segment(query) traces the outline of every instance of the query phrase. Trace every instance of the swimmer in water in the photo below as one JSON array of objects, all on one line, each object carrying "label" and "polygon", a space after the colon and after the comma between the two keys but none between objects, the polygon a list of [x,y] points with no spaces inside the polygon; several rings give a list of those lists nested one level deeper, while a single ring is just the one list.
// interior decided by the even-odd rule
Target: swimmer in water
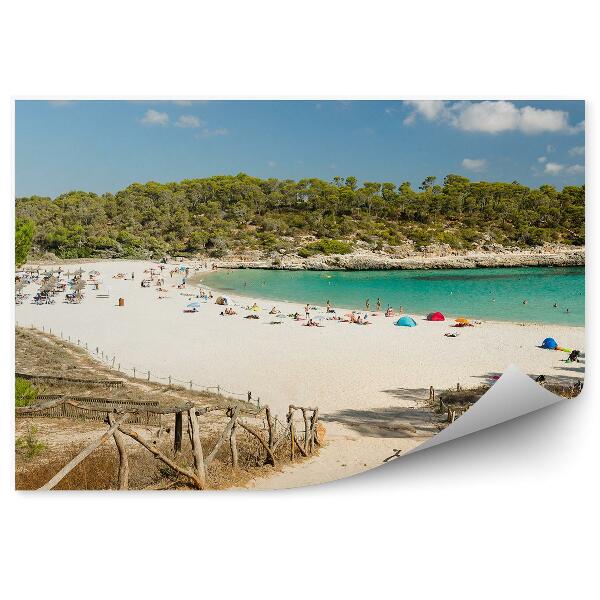
[{"label": "swimmer in water", "polygon": [[523,301],[522,303],[524,304],[524,305],[528,303],[528,300],[526,299],[524,300]]}]

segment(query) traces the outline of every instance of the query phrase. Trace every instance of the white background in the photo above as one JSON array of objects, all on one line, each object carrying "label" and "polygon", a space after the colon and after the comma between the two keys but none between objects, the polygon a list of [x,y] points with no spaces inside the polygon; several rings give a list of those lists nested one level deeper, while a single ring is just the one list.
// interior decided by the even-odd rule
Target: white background
[{"label": "white background", "polygon": [[[309,489],[268,493],[94,494],[88,493],[16,494],[13,489],[12,338],[12,294],[6,286],[3,295],[2,343],[3,397],[2,432],[1,587],[4,597],[45,598],[158,597],[309,597],[584,598],[593,596],[598,540],[599,383],[593,368],[597,353],[598,319],[588,315],[586,388],[581,398],[395,463],[354,479]],[[588,308],[597,304],[598,216],[594,165],[597,122],[598,38],[590,2],[452,1],[426,3],[333,1],[159,2],[153,0],[4,2],[0,19],[3,224],[2,281],[9,282],[12,271],[13,171],[12,101],[14,97],[389,98],[587,99]]]}]

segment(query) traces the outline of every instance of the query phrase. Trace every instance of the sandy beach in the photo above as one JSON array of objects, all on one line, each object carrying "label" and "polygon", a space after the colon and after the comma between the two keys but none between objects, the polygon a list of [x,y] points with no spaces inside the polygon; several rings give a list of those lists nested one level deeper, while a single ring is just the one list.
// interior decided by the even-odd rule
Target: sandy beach
[{"label": "sandy beach", "polygon": [[[327,429],[328,444],[318,457],[267,479],[254,482],[256,487],[279,488],[322,482],[363,471],[379,464],[399,450],[406,452],[435,432],[420,411],[418,398],[426,397],[429,385],[439,390],[456,386],[475,387],[502,373],[512,362],[529,374],[557,378],[583,377],[582,366],[564,364],[565,354],[537,348],[545,337],[554,336],[561,345],[584,350],[584,328],[492,322],[461,329],[458,338],[443,337],[452,330],[449,322],[427,322],[422,316],[412,315],[418,323],[414,328],[394,327],[394,319],[381,315],[370,317],[372,325],[363,326],[322,319],[323,327],[307,327],[287,317],[275,325],[273,315],[267,314],[274,302],[257,299],[259,320],[243,319],[248,312],[241,307],[253,304],[255,299],[232,296],[236,316],[219,316],[223,308],[212,301],[201,303],[196,314],[182,312],[197,289],[188,284],[185,289],[177,289],[183,275],[169,276],[170,264],[163,271],[167,293],[158,293],[156,286],[140,287],[146,269],[157,263],[118,260],[84,263],[82,269],[100,271],[101,288],[111,287],[109,298],[98,298],[90,285],[81,304],[63,304],[63,295],[56,296],[56,304],[37,306],[28,301],[16,306],[16,322],[22,326],[34,326],[67,337],[94,352],[96,347],[130,375],[132,367],[159,382],[171,378],[235,393],[241,398],[249,392],[283,418],[289,404],[318,406]],[[400,435],[393,424],[405,418],[409,410],[418,426],[410,435]],[[276,306],[283,314],[304,313],[304,304],[276,302]],[[134,280],[113,279],[116,273],[135,274]],[[81,265],[62,264],[62,269],[72,271]],[[326,314],[322,306],[310,316]],[[38,286],[32,285],[24,291],[34,293]],[[124,299],[126,306],[117,306],[119,297]],[[194,263],[186,263],[192,276]]]}]

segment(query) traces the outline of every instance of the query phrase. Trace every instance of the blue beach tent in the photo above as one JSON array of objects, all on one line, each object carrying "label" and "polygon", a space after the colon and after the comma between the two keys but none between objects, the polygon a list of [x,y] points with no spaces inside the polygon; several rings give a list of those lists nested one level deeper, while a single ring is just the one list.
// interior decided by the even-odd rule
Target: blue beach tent
[{"label": "blue beach tent", "polygon": [[412,317],[405,315],[398,319],[395,325],[399,326],[412,327],[416,326],[417,325],[415,321]]},{"label": "blue beach tent", "polygon": [[554,338],[549,337],[549,338],[544,339],[541,346],[542,348],[549,349],[553,350],[557,348],[558,344]]}]

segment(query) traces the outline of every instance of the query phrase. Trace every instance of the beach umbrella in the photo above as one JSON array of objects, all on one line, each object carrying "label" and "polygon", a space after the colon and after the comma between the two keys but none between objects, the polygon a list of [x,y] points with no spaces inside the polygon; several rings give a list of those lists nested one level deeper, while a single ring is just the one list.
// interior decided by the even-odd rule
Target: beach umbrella
[{"label": "beach umbrella", "polygon": [[74,286],[74,290],[75,288],[78,292],[79,291],[86,288],[86,283],[82,281],[78,281]]},{"label": "beach umbrella", "polygon": [[456,319],[455,320],[456,323],[465,324],[469,324],[470,322],[467,318],[461,317],[460,317]]},{"label": "beach umbrella", "polygon": [[84,270],[81,268],[80,268],[75,271],[75,274],[80,275],[84,273]]},{"label": "beach umbrella", "polygon": [[189,304],[186,306],[189,308],[196,308],[200,306],[200,303],[198,302],[193,302]]}]

